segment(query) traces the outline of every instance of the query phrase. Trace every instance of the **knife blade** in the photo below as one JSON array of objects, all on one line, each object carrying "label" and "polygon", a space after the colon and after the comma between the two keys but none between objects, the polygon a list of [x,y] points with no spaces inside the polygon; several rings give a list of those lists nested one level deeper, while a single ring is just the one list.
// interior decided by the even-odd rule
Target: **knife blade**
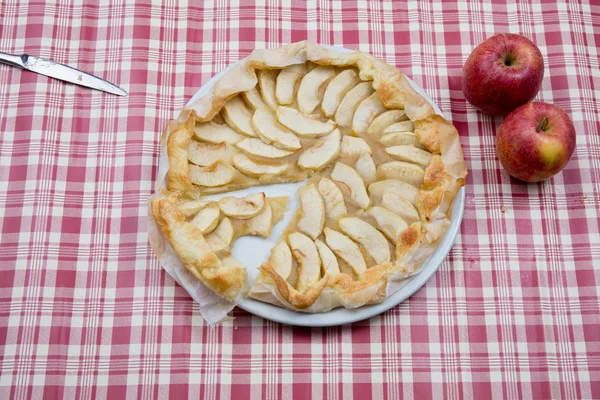
[{"label": "knife blade", "polygon": [[103,79],[66,65],[25,54],[21,55],[16,55],[0,52],[0,62],[8,65],[27,70],[53,78],[86,87],[121,96],[127,96],[127,92],[121,88]]}]

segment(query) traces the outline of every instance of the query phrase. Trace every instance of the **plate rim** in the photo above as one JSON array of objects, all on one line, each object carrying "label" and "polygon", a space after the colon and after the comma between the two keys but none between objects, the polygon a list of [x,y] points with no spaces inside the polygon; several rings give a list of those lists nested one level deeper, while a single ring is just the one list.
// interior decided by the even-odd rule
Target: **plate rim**
[{"label": "plate rim", "polygon": [[[432,275],[437,272],[452,248],[459,232],[464,213],[464,206],[466,194],[465,185],[459,189],[452,203],[452,213],[454,217],[436,249],[429,259],[425,261],[425,265],[419,273],[405,280],[405,284],[381,303],[362,306],[354,309],[338,308],[322,313],[306,313],[294,311],[271,304],[248,298],[239,303],[237,307],[264,319],[287,325],[306,327],[326,327],[344,325],[368,319],[383,313],[405,301],[425,285]],[[199,88],[186,104],[187,106],[209,92],[225,73],[244,59],[240,59],[220,71]],[[426,93],[413,81],[405,75],[411,86],[428,101],[439,115],[443,115],[440,109]],[[336,46],[321,45],[323,47],[343,53],[348,53],[356,51]]]}]

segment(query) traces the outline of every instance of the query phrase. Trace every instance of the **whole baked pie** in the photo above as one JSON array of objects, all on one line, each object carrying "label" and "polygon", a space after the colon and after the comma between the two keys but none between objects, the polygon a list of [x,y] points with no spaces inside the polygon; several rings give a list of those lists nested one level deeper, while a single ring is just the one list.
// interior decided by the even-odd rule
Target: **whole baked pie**
[{"label": "whole baked pie", "polygon": [[[371,55],[359,52],[339,53],[308,42],[298,42],[277,49],[257,50],[232,68],[217,82],[212,91],[182,111],[178,120],[170,123],[164,134],[169,165],[164,189],[151,201],[151,211],[159,229],[186,268],[204,284],[225,299],[237,303],[247,296],[295,310],[320,313],[336,307],[352,308],[383,301],[398,285],[390,285],[418,272],[420,265],[431,255],[449,225],[451,205],[467,174],[457,130],[445,118],[435,113],[431,105],[414,90],[401,72]],[[217,200],[205,200],[205,196],[249,187],[307,180],[298,193],[300,205],[254,282],[248,283],[245,261],[233,258],[230,251],[237,237],[248,235],[270,237],[272,227],[282,219],[288,203],[288,197],[269,197],[261,192],[241,197],[228,195]]]}]

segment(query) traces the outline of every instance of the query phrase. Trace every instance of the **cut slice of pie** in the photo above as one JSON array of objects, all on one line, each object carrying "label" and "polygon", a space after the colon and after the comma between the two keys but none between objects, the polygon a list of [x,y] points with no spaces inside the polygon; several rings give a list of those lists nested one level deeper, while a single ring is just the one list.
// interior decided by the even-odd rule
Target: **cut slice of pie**
[{"label": "cut slice of pie", "polygon": [[[212,91],[184,109],[177,122],[171,122],[163,136],[168,163],[164,184],[151,201],[151,213],[159,229],[187,270],[221,297],[236,304],[247,296],[297,311],[324,312],[336,307],[352,308],[383,301],[389,293],[388,283],[401,280],[419,271],[420,264],[432,254],[450,222],[452,200],[465,181],[467,173],[457,130],[422,98],[399,71],[365,52],[339,53],[308,42],[298,42],[277,49],[257,50],[229,70],[215,85]],[[289,199],[282,197],[271,197],[262,192],[241,196],[229,193],[216,200],[205,196],[258,186],[307,180],[298,192],[300,204],[254,282],[247,288],[245,260],[232,258],[231,249],[238,237],[246,235],[270,237],[273,226],[282,220]]]}]

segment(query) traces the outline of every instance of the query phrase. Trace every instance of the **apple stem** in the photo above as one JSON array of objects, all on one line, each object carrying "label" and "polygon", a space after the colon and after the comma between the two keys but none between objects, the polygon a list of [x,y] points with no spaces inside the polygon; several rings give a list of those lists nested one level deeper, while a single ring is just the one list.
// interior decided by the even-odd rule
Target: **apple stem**
[{"label": "apple stem", "polygon": [[511,66],[514,60],[514,59],[513,55],[509,53],[510,54],[506,54],[502,59],[502,63],[503,62],[505,66]]},{"label": "apple stem", "polygon": [[539,133],[541,130],[545,131],[547,127],[548,123],[548,118],[546,117],[544,117],[538,124],[535,131]]}]

